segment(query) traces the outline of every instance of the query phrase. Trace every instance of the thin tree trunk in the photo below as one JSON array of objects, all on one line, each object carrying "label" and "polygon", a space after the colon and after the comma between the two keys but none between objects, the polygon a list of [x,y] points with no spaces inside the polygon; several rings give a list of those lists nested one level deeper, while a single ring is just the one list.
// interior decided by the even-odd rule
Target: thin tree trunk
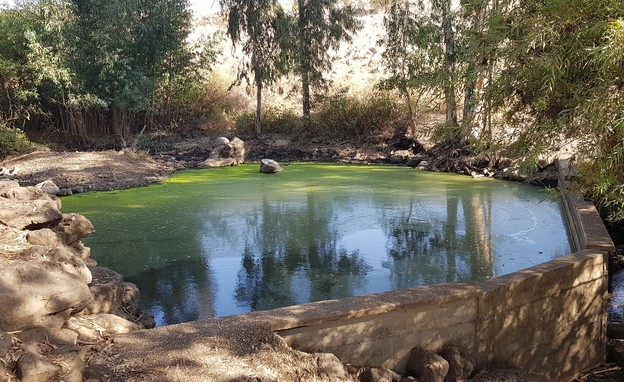
[{"label": "thin tree trunk", "polygon": [[261,128],[262,106],[262,83],[263,82],[256,78],[257,98],[256,114],[255,123],[255,133],[258,138],[261,134]]},{"label": "thin tree trunk", "polygon": [[308,121],[310,116],[310,100],[309,59],[307,51],[307,45],[305,29],[306,25],[305,19],[305,15],[307,4],[307,0],[298,0],[298,6],[299,18],[298,22],[299,30],[300,66],[302,79],[303,114],[305,120]]},{"label": "thin tree trunk", "polygon": [[408,115],[410,126],[410,136],[411,138],[415,138],[416,134],[416,125],[414,120],[414,116],[411,97],[410,93],[408,89],[404,89],[404,93],[405,95],[408,108]]},{"label": "thin tree trunk", "polygon": [[[479,99],[483,87],[484,77],[484,73],[490,64],[490,59],[480,54],[473,54],[474,58],[469,60],[465,85],[464,101],[462,119],[462,136],[469,136],[475,126],[477,107],[479,103],[483,103],[482,111],[484,114],[489,112],[484,102],[483,98]],[[472,21],[471,30],[475,33],[480,33],[487,16],[486,13],[487,5],[485,2],[480,8],[475,10]],[[496,0],[493,6],[496,10]],[[485,129],[485,121],[484,124],[482,128]]]},{"label": "thin tree trunk", "polygon": [[443,0],[441,3],[442,25],[444,37],[445,52],[444,57],[444,65],[445,81],[444,88],[446,107],[446,123],[453,126],[457,126],[457,106],[456,102],[454,78],[455,42],[451,17],[450,0]]}]

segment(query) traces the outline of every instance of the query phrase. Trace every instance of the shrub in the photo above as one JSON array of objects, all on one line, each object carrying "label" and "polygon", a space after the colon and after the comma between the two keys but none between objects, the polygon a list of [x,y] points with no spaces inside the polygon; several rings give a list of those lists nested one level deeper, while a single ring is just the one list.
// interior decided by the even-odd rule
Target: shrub
[{"label": "shrub", "polygon": [[388,93],[384,92],[374,92],[364,95],[349,95],[344,89],[319,99],[316,112],[312,115],[309,127],[315,135],[322,135],[329,138],[359,138],[365,140],[389,131],[394,131],[399,124],[404,122],[405,117],[398,100]]},{"label": "shrub", "polygon": [[[262,121],[262,131],[266,134],[273,134],[292,135],[299,131],[302,125],[300,117],[293,111],[289,109],[272,106],[268,106],[263,110]],[[236,133],[241,136],[250,136],[255,134],[255,112],[248,112],[240,114],[236,119],[235,126]]]},{"label": "shrub", "polygon": [[24,133],[19,129],[8,126],[0,120],[0,160],[10,155],[16,155],[30,152],[34,150],[34,145],[28,139]]}]

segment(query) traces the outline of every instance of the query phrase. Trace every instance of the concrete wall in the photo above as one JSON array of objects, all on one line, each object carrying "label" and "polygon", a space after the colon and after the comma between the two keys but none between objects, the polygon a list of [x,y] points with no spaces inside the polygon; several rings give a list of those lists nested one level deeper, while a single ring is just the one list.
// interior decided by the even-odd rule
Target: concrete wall
[{"label": "concrete wall", "polygon": [[431,286],[345,299],[321,302],[253,313],[254,320],[261,320],[283,337],[291,347],[308,352],[332,352],[344,362],[358,365],[381,366],[400,372],[404,371],[410,351],[416,345],[436,352],[446,345],[456,345],[479,367],[500,363],[510,363],[553,380],[565,380],[604,361],[606,316],[605,301],[607,290],[607,252],[615,248],[593,205],[571,195],[565,195],[565,208],[576,247],[583,250],[528,269],[481,283],[457,283]]}]

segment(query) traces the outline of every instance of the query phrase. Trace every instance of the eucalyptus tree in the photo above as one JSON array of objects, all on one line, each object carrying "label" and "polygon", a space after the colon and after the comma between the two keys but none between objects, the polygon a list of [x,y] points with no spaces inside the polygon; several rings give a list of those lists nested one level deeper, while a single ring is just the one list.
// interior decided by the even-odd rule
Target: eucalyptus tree
[{"label": "eucalyptus tree", "polygon": [[444,56],[443,63],[444,78],[443,83],[445,99],[446,115],[446,123],[452,126],[458,126],[457,115],[456,86],[455,87],[456,73],[456,40],[453,16],[451,8],[452,0],[431,0],[431,4],[434,15],[436,14],[440,18],[440,22],[443,35]]},{"label": "eucalyptus tree", "polygon": [[[456,73],[459,64],[456,49],[458,21],[450,0],[434,0],[429,3],[417,0],[393,0],[389,6],[384,20],[387,36],[381,43],[385,48],[383,55],[385,65],[389,68],[390,76],[382,82],[383,86],[400,90],[406,98],[412,90],[421,94],[427,92],[435,94],[440,93],[444,95],[446,115],[445,121],[447,125],[454,128],[458,125],[456,96],[458,77]],[[452,129],[459,134],[462,130]]]},{"label": "eucalyptus tree", "polygon": [[421,7],[408,0],[398,0],[391,3],[384,18],[384,24],[386,31],[385,37],[378,42],[385,48],[382,54],[382,59],[389,75],[378,84],[385,89],[397,89],[405,99],[408,109],[412,137],[416,135],[416,127],[413,114],[413,93],[416,97],[416,104],[426,94],[437,88],[444,79],[440,70],[443,50],[439,42],[441,37],[439,30],[428,17],[420,14]]},{"label": "eucalyptus tree", "polygon": [[[256,135],[261,135],[262,105],[262,91],[265,86],[270,86],[280,77],[286,74],[292,66],[292,58],[290,46],[292,44],[291,31],[292,21],[283,10],[278,0],[221,0],[221,6],[226,11],[228,19],[228,28],[227,32],[234,44],[241,43],[245,57],[239,67],[236,84],[240,84],[243,80],[254,85],[256,89],[256,107],[255,130]],[[248,78],[253,73],[253,79]]]},{"label": "eucalyptus tree", "polygon": [[329,49],[337,49],[342,41],[351,41],[351,34],[362,27],[358,17],[359,12],[355,7],[331,0],[297,0],[299,61],[297,70],[301,77],[303,110],[304,119],[309,120],[311,105],[311,88],[320,87],[327,83],[322,74],[331,67],[331,60],[328,54]]}]

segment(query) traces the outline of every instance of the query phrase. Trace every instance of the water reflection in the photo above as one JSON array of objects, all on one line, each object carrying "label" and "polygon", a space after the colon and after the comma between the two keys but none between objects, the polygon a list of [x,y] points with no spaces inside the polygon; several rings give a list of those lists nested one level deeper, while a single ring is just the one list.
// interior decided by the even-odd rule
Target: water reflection
[{"label": "water reflection", "polygon": [[138,285],[142,293],[142,303],[155,314],[159,325],[266,309],[309,302],[454,281],[480,281],[546,261],[570,251],[567,236],[558,205],[546,199],[537,189],[523,185],[486,180],[482,182],[459,176],[422,173],[404,168],[367,167],[363,168],[329,165],[295,165],[275,178],[259,174],[254,166],[222,171],[182,173],[185,182],[172,182],[159,186],[108,194],[94,194],[64,199],[64,210],[81,212],[92,220],[99,233],[87,242],[99,264],[115,268]]}]

